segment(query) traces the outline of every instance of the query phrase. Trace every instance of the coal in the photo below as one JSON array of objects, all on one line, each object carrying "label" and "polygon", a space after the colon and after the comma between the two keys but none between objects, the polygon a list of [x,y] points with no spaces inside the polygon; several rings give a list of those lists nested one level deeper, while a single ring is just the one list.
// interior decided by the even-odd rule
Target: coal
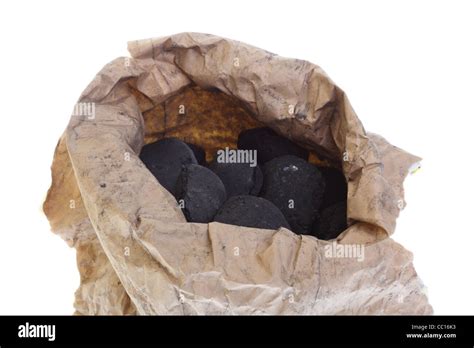
[{"label": "coal", "polygon": [[326,240],[334,239],[335,238],[348,227],[347,224],[347,201],[342,201],[325,208],[321,210],[319,219],[314,223],[313,228],[313,235],[319,239]]},{"label": "coal", "polygon": [[288,139],[279,135],[271,129],[266,127],[261,128],[254,128],[243,131],[239,134],[238,141],[238,148],[248,150],[257,150],[257,162],[261,165],[277,157],[285,155],[292,155],[308,161],[309,152],[305,149],[299,146]]},{"label": "coal", "polygon": [[[308,151],[280,136],[269,128],[256,128],[244,131],[239,135],[238,150],[226,149],[225,156],[218,156],[206,167],[206,153],[200,146],[186,143],[175,138],[167,138],[144,146],[139,157],[164,188],[173,194],[178,201],[188,222],[207,223],[214,221],[241,226],[269,229],[287,228],[298,234],[311,234],[320,239],[328,240],[335,238],[347,228],[347,183],[343,173],[338,168],[318,167],[308,162]],[[257,150],[257,162],[253,153],[247,150]],[[246,155],[248,160],[242,161],[240,155]],[[261,167],[257,163],[264,163]]]},{"label": "coal", "polygon": [[332,205],[339,202],[347,200],[347,183],[344,175],[342,171],[338,169],[329,167],[318,167],[323,176],[325,183],[325,189],[322,203],[320,209],[323,209]]},{"label": "coal", "polygon": [[287,155],[276,158],[266,163],[263,169],[264,181],[261,193],[261,197],[267,199],[276,205],[282,212],[286,219],[289,223],[292,231],[298,234],[311,234],[314,221],[317,217],[319,208],[323,199],[324,189],[324,180],[320,172],[317,167],[296,156]]},{"label": "coal", "polygon": [[167,138],[145,145],[142,149],[140,156],[142,161],[163,187],[176,197],[175,187],[184,165],[193,164],[197,164],[198,163],[192,150],[182,141],[175,138]]},{"label": "coal", "polygon": [[265,229],[277,229],[281,227],[290,229],[289,225],[282,213],[274,204],[264,198],[247,195],[242,195],[240,196],[235,196],[226,201],[215,217],[214,221],[233,225]]},{"label": "coal", "polygon": [[263,181],[263,175],[259,166],[252,167],[247,163],[224,163],[218,162],[216,158],[209,166],[209,167],[222,181],[226,189],[228,198],[239,195],[258,195],[261,189]]},{"label": "coal", "polygon": [[203,148],[197,145],[191,143],[187,143],[186,141],[186,145],[188,145],[193,152],[196,159],[199,165],[205,166],[207,165],[206,158],[206,154]]},{"label": "coal", "polygon": [[190,164],[184,166],[176,186],[176,197],[179,204],[183,204],[182,210],[188,222],[208,223],[212,220],[219,209],[227,199],[226,191],[224,185],[218,176],[209,169],[205,167],[195,164]]}]

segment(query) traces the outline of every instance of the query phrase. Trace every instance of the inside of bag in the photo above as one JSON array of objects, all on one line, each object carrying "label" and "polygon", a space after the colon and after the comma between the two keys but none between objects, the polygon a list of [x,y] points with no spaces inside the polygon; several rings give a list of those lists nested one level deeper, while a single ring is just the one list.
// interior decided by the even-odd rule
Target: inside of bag
[{"label": "inside of bag", "polygon": [[[155,103],[136,88],[133,81],[129,81],[129,88],[137,101],[144,120],[145,131],[144,144],[150,144],[162,139],[175,138],[189,144],[195,145],[203,149],[205,153],[205,166],[214,160],[218,151],[226,148],[237,149],[239,136],[243,131],[269,126],[257,120],[241,101],[216,89],[205,89],[193,84],[186,87],[160,104]],[[328,159],[320,155],[313,150],[306,148],[308,152],[307,162],[316,166],[324,172],[325,168],[341,170],[340,163],[333,159]],[[346,218],[347,184],[343,181],[344,188],[336,191],[345,191],[343,208],[339,205],[331,210],[324,212],[321,206],[318,213],[321,220],[324,214],[330,217],[341,213],[341,209],[345,210],[342,215]],[[299,234],[314,234],[310,232],[322,226],[311,227],[307,224],[299,230],[294,224],[290,223],[292,231]],[[331,233],[324,237],[316,236],[327,240],[335,238],[335,234]],[[191,220],[186,213],[189,222],[207,222],[219,220]],[[347,227],[344,221],[344,228],[338,227],[340,233]],[[327,183],[327,173],[323,175]],[[179,200],[175,193],[169,190]],[[256,227],[251,224],[247,227]],[[238,206],[239,202],[233,202]],[[258,214],[255,219],[259,219]],[[299,203],[300,207],[304,205]],[[298,208],[302,210],[306,208]]]},{"label": "inside of bag", "polygon": [[[206,162],[212,161],[217,150],[227,147],[236,148],[239,134],[244,130],[267,126],[253,117],[251,112],[237,99],[215,89],[204,89],[194,84],[186,87],[179,93],[171,97],[162,103],[156,104],[136,88],[133,80],[129,84],[131,92],[136,98],[145,123],[145,145],[164,138],[174,137],[186,142],[200,146],[206,151]],[[326,159],[309,148],[309,163],[325,166],[340,167],[334,160]]]}]

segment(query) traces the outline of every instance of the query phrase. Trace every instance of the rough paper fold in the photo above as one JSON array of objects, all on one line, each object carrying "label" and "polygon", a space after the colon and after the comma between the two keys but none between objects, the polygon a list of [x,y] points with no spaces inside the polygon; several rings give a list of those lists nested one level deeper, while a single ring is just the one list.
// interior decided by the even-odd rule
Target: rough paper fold
[{"label": "rough paper fold", "polygon": [[[393,233],[403,197],[403,181],[411,165],[421,159],[391,145],[380,136],[366,133],[345,95],[318,66],[305,61],[285,58],[239,42],[204,34],[184,33],[169,37],[129,42],[130,58],[118,58],[104,67],[81,95],[79,103],[94,103],[94,115],[73,115],[65,132],[59,141],[52,167],[53,179],[44,208],[53,230],[77,249],[81,286],[76,292],[76,314],[431,314],[432,310],[412,263],[412,254],[388,237]],[[309,236],[299,236],[288,230],[261,230],[214,223],[206,224],[187,223],[174,198],[156,180],[137,157],[152,128],[156,137],[184,133],[198,140],[200,130],[212,144],[210,129],[223,134],[223,139],[233,139],[235,132],[227,129],[249,128],[252,122],[269,126],[279,133],[316,153],[328,163],[342,162],[348,185],[348,218],[353,225],[338,237],[338,245]],[[198,122],[186,121],[165,112],[178,100],[207,100],[206,90],[222,94],[224,103],[238,103],[234,110],[252,115],[254,121],[220,116],[229,126],[219,128],[220,121],[211,111]],[[363,246],[364,258],[330,256],[328,250],[339,245]]]}]

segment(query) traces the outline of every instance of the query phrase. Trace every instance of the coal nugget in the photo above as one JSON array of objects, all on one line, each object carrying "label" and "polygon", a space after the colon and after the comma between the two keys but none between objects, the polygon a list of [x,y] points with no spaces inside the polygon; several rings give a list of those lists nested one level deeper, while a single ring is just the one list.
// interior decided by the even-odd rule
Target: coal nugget
[{"label": "coal nugget", "polygon": [[203,148],[197,145],[191,143],[187,143],[186,141],[186,143],[190,148],[192,150],[199,165],[205,166],[207,165],[206,158],[206,154]]},{"label": "coal nugget", "polygon": [[233,225],[265,229],[277,229],[281,227],[290,229],[289,225],[282,213],[274,204],[264,198],[247,195],[241,195],[239,196],[235,196],[226,201],[215,217],[214,221]]},{"label": "coal nugget", "polygon": [[246,163],[224,163],[218,162],[216,158],[209,166],[212,171],[219,176],[225,186],[228,198],[239,195],[258,195],[261,189],[263,180],[263,175],[261,170],[258,165],[253,167]]},{"label": "coal nugget", "polygon": [[315,223],[313,227],[313,235],[319,239],[326,240],[334,239],[335,238],[348,227],[347,224],[347,201],[342,201],[325,208],[321,210],[319,219]]},{"label": "coal nugget", "polygon": [[197,164],[197,161],[193,152],[183,141],[175,138],[167,138],[145,145],[142,149],[140,156],[142,161],[163,187],[176,197],[175,187],[176,187],[177,180],[181,173],[183,165],[193,164]]},{"label": "coal nugget", "polygon": [[182,210],[188,222],[208,223],[212,220],[219,209],[227,199],[225,188],[220,178],[209,169],[205,167],[195,164],[191,164],[183,167],[181,174],[177,182],[176,189],[176,197],[180,206],[182,203]]},{"label": "coal nugget", "polygon": [[325,189],[322,203],[320,209],[325,208],[339,202],[347,200],[347,184],[346,179],[342,171],[338,169],[329,167],[318,167],[318,168],[322,174],[325,181]]},{"label": "coal nugget", "polygon": [[313,223],[317,216],[323,197],[325,184],[322,175],[316,166],[307,162],[299,157],[289,155],[279,157],[267,162],[263,168],[264,180],[261,196],[275,204],[282,212],[291,227],[292,231],[298,234],[311,234]]},{"label": "coal nugget", "polygon": [[262,128],[255,128],[242,131],[239,135],[238,140],[238,148],[246,150],[257,150],[257,158],[258,164],[263,164],[277,157],[285,155],[292,155],[308,161],[309,152],[305,149],[299,146],[288,139],[279,135],[274,131],[266,126]]}]

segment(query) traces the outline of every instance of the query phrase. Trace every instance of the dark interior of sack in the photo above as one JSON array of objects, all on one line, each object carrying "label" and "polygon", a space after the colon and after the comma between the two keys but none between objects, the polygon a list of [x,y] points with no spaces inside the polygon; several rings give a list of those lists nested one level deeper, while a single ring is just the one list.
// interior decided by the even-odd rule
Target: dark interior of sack
[{"label": "dark interior of sack", "polygon": [[[227,147],[236,149],[238,136],[241,131],[248,129],[267,126],[255,119],[242,102],[237,99],[217,90],[204,89],[196,85],[189,85],[177,94],[169,98],[164,102],[157,104],[135,88],[134,81],[129,81],[130,91],[136,98],[144,119],[145,127],[145,145],[163,138],[174,137],[186,142],[200,146],[205,150],[207,163],[211,161],[217,150]],[[309,162],[318,165],[340,167],[339,163],[323,158],[314,151],[310,150]]]},{"label": "dark interior of sack", "polygon": [[[161,157],[170,166],[166,169],[156,165],[159,150],[145,146],[140,155],[145,164],[166,189],[174,196],[181,206],[188,222],[206,223],[214,221],[243,226],[274,229],[284,226],[299,234],[311,234],[319,238],[328,240],[335,238],[347,228],[347,185],[341,172],[321,167],[340,167],[340,163],[323,158],[307,147],[302,157],[280,155],[257,170],[226,167],[213,162],[215,155],[225,149],[243,149],[241,132],[269,126],[258,121],[240,100],[215,89],[207,90],[195,85],[189,85],[158,105],[138,91],[131,80],[129,86],[138,103],[144,119],[144,143],[150,145],[165,138],[176,138],[188,144],[200,147],[205,153],[205,162],[202,155],[196,156],[204,167],[181,167],[179,176],[175,177],[174,158],[188,162],[188,155],[177,148],[168,147],[164,154],[172,151],[179,155],[175,158]],[[289,151],[290,147],[281,146],[286,142],[272,142],[272,138],[266,138],[265,131],[252,139],[266,139],[261,143],[271,147],[275,151]],[[260,147],[261,161],[267,161],[269,152]],[[289,174],[293,167],[299,170],[297,175]],[[319,167],[305,166],[306,161]],[[252,142],[249,148],[260,145]],[[259,183],[258,175],[263,176]]]}]

